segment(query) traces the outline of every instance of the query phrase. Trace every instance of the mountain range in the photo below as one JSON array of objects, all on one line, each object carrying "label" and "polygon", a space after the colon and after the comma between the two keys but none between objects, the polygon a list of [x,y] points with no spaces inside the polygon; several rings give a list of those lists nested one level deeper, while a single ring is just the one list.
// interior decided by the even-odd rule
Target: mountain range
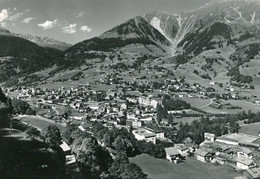
[{"label": "mountain range", "polygon": [[[0,29],[0,41],[19,41],[25,40],[29,47],[33,45],[33,52],[27,48],[23,49],[23,53],[17,52],[21,47],[9,48],[12,43],[6,43],[2,45],[0,52],[2,66],[0,67],[4,71],[3,64],[6,65],[6,58],[18,57],[23,59],[28,58],[32,60],[44,58],[46,63],[43,62],[41,70],[51,67],[56,64],[55,68],[44,78],[54,79],[55,76],[62,76],[64,72],[79,70],[83,75],[79,76],[83,78],[89,73],[93,73],[93,69],[100,68],[99,70],[110,70],[119,64],[124,66],[124,70],[136,69],[136,64],[144,63],[146,61],[147,66],[159,66],[173,72],[175,76],[182,75],[191,80],[206,80],[227,78],[236,83],[251,83],[252,80],[246,81],[240,79],[250,75],[257,77],[258,73],[254,68],[255,73],[248,73],[247,68],[253,69],[255,66],[250,66],[250,62],[257,61],[259,56],[260,36],[260,3],[256,0],[221,0],[208,3],[196,9],[172,14],[166,12],[158,11],[135,17],[105,32],[100,36],[85,40],[72,46],[71,45],[48,38],[35,37],[31,35],[14,34],[3,28]],[[8,73],[8,78],[2,79],[3,81],[15,76],[15,73]],[[145,61],[138,62],[138,61],[145,56]],[[28,71],[31,73],[40,70],[38,69]],[[237,73],[228,73],[235,69]],[[53,48],[66,51],[58,51]],[[190,73],[193,69],[196,73]],[[29,55],[32,53],[37,56]]]}]

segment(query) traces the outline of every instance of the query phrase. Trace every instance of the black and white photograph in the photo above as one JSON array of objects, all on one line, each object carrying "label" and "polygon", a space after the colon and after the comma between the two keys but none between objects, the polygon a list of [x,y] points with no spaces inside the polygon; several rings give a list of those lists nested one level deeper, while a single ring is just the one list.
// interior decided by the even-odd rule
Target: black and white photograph
[{"label": "black and white photograph", "polygon": [[0,0],[0,179],[260,179],[260,0]]}]

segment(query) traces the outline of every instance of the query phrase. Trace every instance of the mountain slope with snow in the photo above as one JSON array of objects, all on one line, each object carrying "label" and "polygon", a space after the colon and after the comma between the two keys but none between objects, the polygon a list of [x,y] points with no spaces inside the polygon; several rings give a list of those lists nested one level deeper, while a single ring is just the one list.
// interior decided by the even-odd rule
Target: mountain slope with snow
[{"label": "mountain slope with snow", "polygon": [[179,43],[185,44],[184,42],[189,38],[191,33],[199,33],[204,31],[209,28],[216,23],[222,23],[227,25],[231,28],[232,34],[232,38],[238,38],[243,35],[249,33],[259,39],[260,29],[260,5],[259,1],[255,0],[221,0],[219,1],[214,1],[194,10],[189,11],[181,12],[177,14],[171,14],[164,12],[155,12],[147,14],[144,16],[147,21],[157,29],[168,39],[173,43],[173,48],[177,49]]},{"label": "mountain slope with snow", "polygon": [[68,48],[72,46],[71,44],[67,44],[67,43],[56,40],[52,38],[46,37],[41,37],[35,36],[28,34],[14,34],[15,36],[23,38],[28,40],[42,47],[48,47],[56,49],[63,51],[67,50]]}]

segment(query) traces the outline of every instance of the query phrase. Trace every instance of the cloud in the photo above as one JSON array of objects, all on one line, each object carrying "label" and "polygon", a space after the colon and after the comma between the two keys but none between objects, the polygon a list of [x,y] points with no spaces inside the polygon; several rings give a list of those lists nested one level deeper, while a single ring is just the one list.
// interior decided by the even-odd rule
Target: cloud
[{"label": "cloud", "polygon": [[0,22],[0,26],[4,28],[8,27],[7,26],[7,23],[5,22]]},{"label": "cloud", "polygon": [[27,17],[23,19],[23,23],[29,24],[28,23],[35,18],[32,17]]},{"label": "cloud", "polygon": [[56,19],[52,21],[46,20],[44,23],[38,24],[38,26],[43,28],[43,30],[45,30],[50,29],[55,27],[57,23],[57,19]]},{"label": "cloud", "polygon": [[87,33],[91,32],[92,28],[91,28],[86,25],[85,26],[81,26],[80,30],[84,32],[89,32]]},{"label": "cloud", "polygon": [[75,22],[74,24],[70,24],[66,26],[62,27],[63,33],[67,34],[71,34],[76,33],[76,25],[77,25]]},{"label": "cloud", "polygon": [[76,15],[75,17],[78,18],[82,17],[84,13],[84,12],[81,11],[81,12]]},{"label": "cloud", "polygon": [[8,10],[6,9],[2,9],[0,13],[0,22],[2,22],[8,18]]},{"label": "cloud", "polygon": [[15,13],[9,16],[8,19],[10,21],[14,21],[18,20],[23,16],[24,12],[18,12],[16,13]]},{"label": "cloud", "polygon": [[18,12],[17,9],[17,7],[12,8],[14,9],[9,8],[5,9],[2,9],[0,12],[0,23],[2,27],[6,27],[11,21],[11,23],[14,27],[15,24],[14,21],[16,21],[20,20],[23,15],[28,12],[30,11],[28,10],[22,12]]}]

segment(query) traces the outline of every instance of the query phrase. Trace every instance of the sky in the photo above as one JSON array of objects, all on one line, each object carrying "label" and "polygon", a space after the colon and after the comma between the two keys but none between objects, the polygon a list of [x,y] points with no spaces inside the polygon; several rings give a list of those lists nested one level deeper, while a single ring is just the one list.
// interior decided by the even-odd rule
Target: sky
[{"label": "sky", "polygon": [[191,10],[199,7],[212,0],[0,0],[0,26],[5,28],[12,32],[16,33],[29,34],[44,37],[49,37],[72,44],[100,35],[111,28],[124,22],[138,15],[142,16],[147,13],[158,10],[171,13],[175,13],[187,10]]}]

